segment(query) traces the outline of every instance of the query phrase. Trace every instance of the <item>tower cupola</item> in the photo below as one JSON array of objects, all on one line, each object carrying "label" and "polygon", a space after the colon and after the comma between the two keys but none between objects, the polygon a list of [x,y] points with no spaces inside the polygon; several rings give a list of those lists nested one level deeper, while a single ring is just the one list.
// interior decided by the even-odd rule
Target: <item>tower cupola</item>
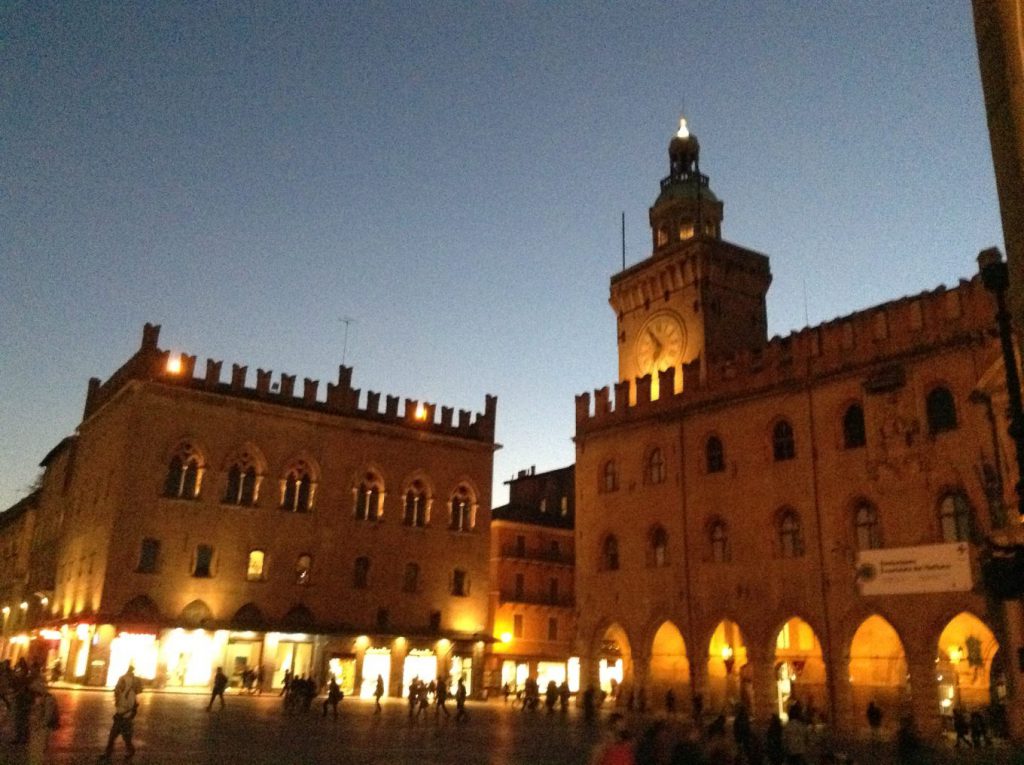
[{"label": "tower cupola", "polygon": [[669,248],[695,238],[720,238],[723,213],[723,205],[710,188],[708,177],[700,172],[700,145],[698,139],[688,128],[686,119],[681,116],[679,129],[669,143],[669,175],[661,180],[661,191],[649,214],[655,255],[665,252]]}]

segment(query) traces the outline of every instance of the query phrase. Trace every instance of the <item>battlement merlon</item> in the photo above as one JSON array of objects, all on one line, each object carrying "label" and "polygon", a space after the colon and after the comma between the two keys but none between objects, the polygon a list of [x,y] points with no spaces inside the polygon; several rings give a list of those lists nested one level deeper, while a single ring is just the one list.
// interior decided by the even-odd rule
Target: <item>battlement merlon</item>
[{"label": "battlement merlon", "polygon": [[320,381],[303,377],[301,390],[297,390],[297,376],[281,373],[276,383],[271,370],[257,369],[254,388],[247,385],[248,366],[232,363],[230,380],[221,381],[222,361],[208,358],[200,376],[196,376],[197,356],[182,353],[176,355],[159,347],[160,325],[145,323],[139,349],[105,381],[95,378],[89,380],[83,420],[89,417],[131,381],[148,381],[188,388],[207,393],[240,398],[327,414],[345,416],[494,444],[498,397],[486,394],[484,411],[475,414],[460,409],[457,423],[453,419],[454,407],[441,407],[439,419],[436,404],[406,398],[405,411],[399,412],[399,396],[387,395],[385,411],[380,411],[380,392],[367,391],[365,406],[360,406],[360,389],[352,387],[352,368],[340,365],[336,383],[327,383],[325,399],[319,399]]},{"label": "battlement merlon", "polygon": [[992,343],[995,351],[995,306],[991,295],[986,292],[978,275],[948,289],[942,285],[932,290],[891,301],[768,340],[761,348],[740,350],[730,356],[709,359],[703,380],[697,362],[670,369],[673,375],[682,373],[682,393],[666,395],[673,387],[665,377],[666,370],[659,373],[660,398],[651,401],[649,377],[621,381],[614,386],[614,408],[609,398],[609,388],[598,389],[592,396],[587,392],[576,397],[577,431],[618,419],[687,403],[749,393],[857,369],[879,368],[922,351],[960,344]]}]

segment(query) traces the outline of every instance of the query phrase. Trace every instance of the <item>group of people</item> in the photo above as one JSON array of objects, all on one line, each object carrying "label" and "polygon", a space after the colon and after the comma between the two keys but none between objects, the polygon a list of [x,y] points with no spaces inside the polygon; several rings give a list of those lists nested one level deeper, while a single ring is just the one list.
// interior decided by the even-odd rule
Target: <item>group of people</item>
[{"label": "group of people", "polygon": [[[433,704],[436,719],[442,715],[446,718],[450,717],[450,713],[446,705],[448,699],[451,695],[447,680],[442,676],[425,684],[417,675],[411,682],[408,689],[408,701],[409,709],[408,713],[410,720],[417,719],[426,714]],[[468,695],[464,678],[459,678],[455,694],[456,716],[456,721],[463,721],[467,719],[465,704]],[[380,711],[380,698],[383,694],[383,678],[378,675],[376,699],[377,710]]]},{"label": "group of people", "polygon": [[318,685],[311,676],[293,675],[289,669],[284,676],[283,684],[280,694],[284,699],[284,711],[288,713],[307,712],[311,709],[312,703],[319,693]]},{"label": "group of people", "polygon": [[9,660],[0,661],[0,704],[13,729],[13,744],[27,747],[26,761],[31,764],[42,763],[51,731],[59,727],[59,713],[56,700],[49,691],[43,666],[35,664],[30,665],[23,657],[12,666]]},{"label": "group of people", "polygon": [[989,732],[989,727],[984,714],[976,708],[968,715],[963,708],[958,706],[953,710],[952,719],[953,729],[956,737],[955,745],[958,749],[961,745],[971,748],[979,748],[991,746],[992,742]]},{"label": "group of people", "polygon": [[[502,692],[506,705],[514,695],[513,705],[519,704],[522,711],[536,711],[540,705],[540,689],[538,681],[532,678],[526,678],[522,688],[517,688],[507,681],[502,688]],[[567,713],[571,694],[567,680],[559,684],[553,680],[549,680],[545,688],[544,699],[545,707],[548,713],[552,715],[557,705],[562,713]]]}]

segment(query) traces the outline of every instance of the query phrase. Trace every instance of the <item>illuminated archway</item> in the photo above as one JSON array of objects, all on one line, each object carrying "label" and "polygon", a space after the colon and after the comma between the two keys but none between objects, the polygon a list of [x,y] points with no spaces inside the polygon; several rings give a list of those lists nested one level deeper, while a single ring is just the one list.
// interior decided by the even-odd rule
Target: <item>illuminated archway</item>
[{"label": "illuminated archway", "polygon": [[631,685],[633,680],[633,668],[630,644],[625,630],[619,624],[612,624],[601,633],[598,655],[598,667],[600,688],[612,698],[617,700],[623,684]]},{"label": "illuminated archway", "polygon": [[959,705],[968,711],[989,705],[994,694],[999,695],[999,689],[993,686],[1002,682],[997,678],[994,684],[993,679],[999,672],[993,673],[993,662],[999,649],[999,644],[989,627],[976,616],[968,612],[961,612],[949,621],[939,637],[936,670],[940,709],[947,714],[951,714],[953,708]]},{"label": "illuminated archway", "polygon": [[709,642],[707,674],[708,678],[706,708],[710,711],[730,711],[737,701],[743,700],[750,709],[752,700],[750,669],[747,665],[747,649],[741,630],[733,621],[723,620],[716,628]]},{"label": "illuminated archway", "polygon": [[824,711],[828,704],[826,680],[826,669],[819,641],[811,626],[797,616],[786,621],[777,635],[775,647],[775,661],[777,712],[783,719],[787,719],[787,713],[791,705],[798,701],[803,709]]},{"label": "illuminated archway", "polygon": [[889,718],[895,719],[897,710],[902,709],[909,699],[908,670],[903,644],[898,634],[888,621],[877,615],[871,615],[862,622],[850,642],[848,674],[851,687],[851,709],[857,713],[856,720],[865,723],[862,712],[872,700],[884,710],[890,710]]},{"label": "illuminated archway", "polygon": [[688,699],[690,695],[690,678],[689,663],[686,652],[685,642],[678,628],[671,621],[664,621],[656,632],[652,641],[648,688],[651,700],[657,705],[662,704],[669,689],[673,690],[677,700]]}]

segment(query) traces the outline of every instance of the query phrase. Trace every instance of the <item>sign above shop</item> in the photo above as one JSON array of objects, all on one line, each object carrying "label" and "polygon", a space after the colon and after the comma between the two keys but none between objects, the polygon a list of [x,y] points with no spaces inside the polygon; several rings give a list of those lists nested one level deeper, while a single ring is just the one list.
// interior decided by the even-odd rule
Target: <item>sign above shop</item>
[{"label": "sign above shop", "polygon": [[964,542],[932,545],[859,551],[857,558],[857,581],[862,595],[889,595],[968,591],[972,589],[973,583],[968,545]]}]

